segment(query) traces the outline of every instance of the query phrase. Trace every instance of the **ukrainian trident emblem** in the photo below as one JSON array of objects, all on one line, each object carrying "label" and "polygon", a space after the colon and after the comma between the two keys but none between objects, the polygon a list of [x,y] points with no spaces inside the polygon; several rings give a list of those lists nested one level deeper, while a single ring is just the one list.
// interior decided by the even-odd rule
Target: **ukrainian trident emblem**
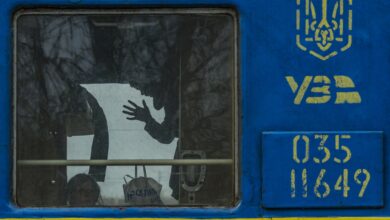
[{"label": "ukrainian trident emblem", "polygon": [[353,0],[297,0],[296,21],[296,27],[297,31],[296,40],[296,44],[301,50],[305,51],[318,58],[325,61],[341,52],[344,52],[352,46],[352,21],[353,15],[352,8]]}]

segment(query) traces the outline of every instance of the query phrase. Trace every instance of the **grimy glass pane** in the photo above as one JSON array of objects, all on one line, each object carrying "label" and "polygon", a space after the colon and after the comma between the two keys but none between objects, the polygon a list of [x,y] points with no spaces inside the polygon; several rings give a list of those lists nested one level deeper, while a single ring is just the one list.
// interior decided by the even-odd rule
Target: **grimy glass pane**
[{"label": "grimy glass pane", "polygon": [[[235,171],[237,130],[236,103],[237,90],[235,18],[228,10],[185,10],[87,11],[77,10],[61,11],[51,10],[43,11],[25,10],[15,17],[15,118],[15,202],[22,207],[101,206],[231,206],[235,204]],[[69,160],[92,161],[101,163],[66,166]],[[104,165],[106,160],[113,161],[122,160],[129,161],[119,166]],[[193,164],[194,161],[205,161],[206,165]],[[171,166],[172,161],[179,162]],[[42,163],[50,159],[50,163]]]}]

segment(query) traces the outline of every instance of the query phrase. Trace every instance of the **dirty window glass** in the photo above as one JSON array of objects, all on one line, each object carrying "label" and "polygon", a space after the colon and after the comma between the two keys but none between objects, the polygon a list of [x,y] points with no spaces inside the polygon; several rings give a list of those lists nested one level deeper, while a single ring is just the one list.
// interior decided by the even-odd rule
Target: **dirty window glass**
[{"label": "dirty window glass", "polygon": [[14,80],[15,124],[14,140],[15,146],[15,173],[14,192],[17,205],[24,207],[99,206],[232,206],[236,203],[235,158],[237,149],[236,62],[235,18],[229,10],[192,10],[82,11],[26,10],[17,14],[14,20],[15,40]]}]

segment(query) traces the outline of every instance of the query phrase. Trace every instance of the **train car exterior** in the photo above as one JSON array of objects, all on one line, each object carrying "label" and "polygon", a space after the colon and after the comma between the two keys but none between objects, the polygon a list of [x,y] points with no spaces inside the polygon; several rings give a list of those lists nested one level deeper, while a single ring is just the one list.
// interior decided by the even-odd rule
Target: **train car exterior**
[{"label": "train car exterior", "polygon": [[0,104],[0,218],[9,219],[153,219],[390,219],[389,159],[386,155],[390,147],[387,138],[390,131],[389,100],[390,86],[390,31],[386,30],[390,23],[390,4],[382,0],[132,0],[1,0],[0,5]]}]

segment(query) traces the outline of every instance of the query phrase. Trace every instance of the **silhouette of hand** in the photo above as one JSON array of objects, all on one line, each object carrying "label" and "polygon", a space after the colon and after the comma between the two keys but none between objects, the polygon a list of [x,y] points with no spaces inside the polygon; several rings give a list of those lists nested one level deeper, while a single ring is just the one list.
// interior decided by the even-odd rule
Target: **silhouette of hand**
[{"label": "silhouette of hand", "polygon": [[123,108],[126,109],[122,111],[124,114],[128,116],[126,119],[131,120],[137,120],[141,121],[146,122],[150,121],[152,118],[150,111],[144,100],[142,101],[143,105],[143,107],[140,107],[130,100],[128,100],[128,101],[130,105],[129,106],[125,105],[123,105]]}]

